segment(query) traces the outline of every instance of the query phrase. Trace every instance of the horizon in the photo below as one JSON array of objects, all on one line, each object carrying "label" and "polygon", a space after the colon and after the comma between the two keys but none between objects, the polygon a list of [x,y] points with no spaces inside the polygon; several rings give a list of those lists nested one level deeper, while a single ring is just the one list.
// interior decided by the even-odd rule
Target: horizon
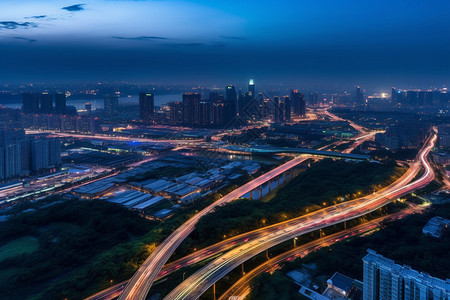
[{"label": "horizon", "polygon": [[449,20],[445,16],[448,1],[436,0],[431,5],[418,1],[349,1],[345,3],[328,0],[299,2],[291,1],[274,4],[269,1],[224,2],[196,1],[169,1],[89,0],[84,2],[28,0],[20,2],[7,0],[1,5],[5,8],[0,14],[0,82],[14,83],[42,81],[47,82],[125,81],[154,82],[164,84],[177,83],[185,85],[213,85],[234,78],[236,82],[244,82],[252,77],[262,85],[352,85],[441,87],[448,84],[450,76],[447,71],[450,66]]}]

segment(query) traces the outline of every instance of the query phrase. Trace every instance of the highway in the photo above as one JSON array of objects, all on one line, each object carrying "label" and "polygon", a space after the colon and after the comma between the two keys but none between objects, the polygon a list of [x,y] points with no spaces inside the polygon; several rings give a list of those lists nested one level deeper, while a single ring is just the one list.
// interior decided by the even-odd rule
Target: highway
[{"label": "highway", "polygon": [[84,134],[66,133],[49,130],[26,130],[26,134],[45,134],[43,133],[51,134],[55,136],[75,138],[86,139],[100,140],[121,141],[135,141],[140,142],[159,143],[163,144],[163,143],[175,145],[184,144],[193,144],[204,141],[203,139],[181,140],[165,140],[142,138],[138,138],[118,136],[113,136],[98,134]]},{"label": "highway", "polygon": [[[286,228],[282,228],[264,237],[248,242],[241,246],[235,248],[216,259],[195,273],[184,281],[163,299],[195,299],[199,297],[210,287],[222,277],[245,261],[263,251],[274,246],[297,236],[352,219],[363,215],[369,212],[376,210],[402,195],[404,195],[425,186],[434,179],[435,174],[428,161],[428,154],[434,146],[437,136],[435,132],[428,139],[419,153],[418,157],[404,175],[394,183],[387,187],[373,194],[354,200],[335,205],[303,216],[303,221],[300,225],[296,225]],[[424,173],[420,178],[408,184],[421,170],[422,165],[424,168]]]},{"label": "highway", "polygon": [[127,299],[137,300],[139,299],[144,300],[151,286],[157,277],[163,266],[172,254],[181,243],[194,229],[198,221],[204,216],[212,211],[217,207],[238,199],[242,196],[270,180],[298,165],[311,157],[303,155],[295,158],[280,166],[262,175],[248,183],[234,190],[199,212],[179,227],[155,249],[133,276],[118,299],[123,300]]},{"label": "highway", "polygon": [[233,297],[232,299],[243,299],[250,293],[250,282],[255,278],[265,272],[272,272],[279,268],[281,262],[294,260],[298,257],[303,257],[312,252],[320,248],[329,246],[337,242],[372,231],[381,224],[384,220],[391,220],[400,219],[410,214],[423,210],[423,207],[415,206],[402,211],[373,220],[346,230],[341,231],[331,235],[323,237],[311,242],[294,248],[273,258],[268,260],[254,269],[247,273],[234,284],[224,293],[220,296],[218,300],[227,300]]},{"label": "highway", "polygon": [[211,212],[216,207],[230,202],[238,198],[275,177],[303,162],[311,156],[300,156],[264,174],[252,181],[242,186],[231,192],[207,207],[195,215],[178,228],[156,248],[148,258],[147,258],[128,283],[122,294],[120,296],[118,300],[145,299],[147,294],[162,268],[172,254],[182,242],[194,229],[198,221],[205,215]]}]

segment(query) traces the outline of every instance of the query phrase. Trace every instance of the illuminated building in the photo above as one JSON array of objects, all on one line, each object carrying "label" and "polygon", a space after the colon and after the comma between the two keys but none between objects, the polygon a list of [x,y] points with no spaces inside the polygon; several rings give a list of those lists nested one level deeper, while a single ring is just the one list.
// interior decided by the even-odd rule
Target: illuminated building
[{"label": "illuminated building", "polygon": [[293,110],[294,114],[303,117],[306,115],[306,104],[304,94],[301,93],[297,90],[292,89],[290,93],[290,102],[293,108]]},{"label": "illuminated building", "polygon": [[360,106],[364,105],[365,103],[364,95],[364,91],[358,86],[356,87],[355,96],[355,105]]},{"label": "illuminated building", "polygon": [[363,291],[363,300],[382,300],[386,299],[399,300],[448,300],[450,297],[450,281],[448,278],[446,281],[433,277],[428,274],[419,272],[408,266],[400,266],[393,261],[382,256],[374,251],[369,249],[367,254],[363,259],[363,276],[364,280]]},{"label": "illuminated building", "polygon": [[140,92],[139,96],[139,100],[140,118],[145,122],[150,122],[154,113],[154,95],[151,93]]},{"label": "illuminated building", "polygon": [[252,98],[254,98],[256,94],[255,88],[255,84],[253,79],[251,79],[249,80],[248,89],[248,95]]},{"label": "illuminated building", "polygon": [[200,94],[196,93],[186,93],[184,94],[183,95],[183,122],[186,124],[192,125],[200,123],[199,122],[199,105],[201,98]]},{"label": "illuminated building", "polygon": [[52,95],[48,93],[42,93],[40,96],[40,112],[45,114],[49,114],[52,113],[53,109],[53,104]]},{"label": "illuminated building", "polygon": [[104,100],[104,111],[105,117],[110,118],[116,118],[118,115],[118,95],[112,94],[113,95],[109,94],[110,95],[105,95]]}]

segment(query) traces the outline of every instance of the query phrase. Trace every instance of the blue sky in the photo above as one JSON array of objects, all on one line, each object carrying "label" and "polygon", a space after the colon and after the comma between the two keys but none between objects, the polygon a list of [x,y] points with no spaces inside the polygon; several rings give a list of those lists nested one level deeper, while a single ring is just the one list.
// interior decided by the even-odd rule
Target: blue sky
[{"label": "blue sky", "polygon": [[169,83],[196,83],[217,84],[244,80],[253,76],[261,82],[296,84],[317,82],[354,84],[363,82],[386,85],[401,84],[419,84],[425,86],[446,84],[449,80],[450,54],[450,2],[446,0],[418,1],[354,0],[301,0],[269,1],[265,0],[181,1],[82,0],[78,1],[2,0],[0,15],[0,82],[118,80]]}]

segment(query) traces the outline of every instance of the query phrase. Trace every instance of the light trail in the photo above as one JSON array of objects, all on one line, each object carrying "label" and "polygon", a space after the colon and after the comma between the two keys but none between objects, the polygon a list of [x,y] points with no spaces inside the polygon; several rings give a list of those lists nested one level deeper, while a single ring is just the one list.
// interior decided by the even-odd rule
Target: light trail
[{"label": "light trail", "polygon": [[[304,216],[304,222],[299,226],[292,226],[286,229],[281,229],[262,238],[245,244],[230,251],[213,261],[195,273],[179,285],[163,299],[167,300],[196,299],[218,280],[245,261],[265,250],[292,238],[296,236],[304,234],[358,217],[378,209],[400,196],[425,186],[434,179],[434,172],[426,158],[436,142],[437,136],[435,132],[427,141],[419,154],[419,158],[411,167],[408,172],[393,184],[375,194],[320,210]],[[424,174],[414,182],[406,184],[411,180],[419,173],[421,164],[424,166],[425,170]]]},{"label": "light trail", "polygon": [[220,296],[218,300],[227,300],[231,297],[235,297],[235,299],[243,299],[251,292],[250,283],[252,280],[265,272],[272,272],[278,268],[280,268],[279,264],[285,261],[289,261],[294,260],[298,257],[304,257],[309,253],[323,247],[329,246],[337,242],[344,240],[348,237],[354,237],[372,231],[378,225],[385,220],[392,219],[399,219],[407,215],[423,209],[424,208],[418,206],[412,208],[379,218],[351,228],[321,238],[306,244],[299,246],[277,256],[263,263],[247,273],[242,277],[226,291]]}]

